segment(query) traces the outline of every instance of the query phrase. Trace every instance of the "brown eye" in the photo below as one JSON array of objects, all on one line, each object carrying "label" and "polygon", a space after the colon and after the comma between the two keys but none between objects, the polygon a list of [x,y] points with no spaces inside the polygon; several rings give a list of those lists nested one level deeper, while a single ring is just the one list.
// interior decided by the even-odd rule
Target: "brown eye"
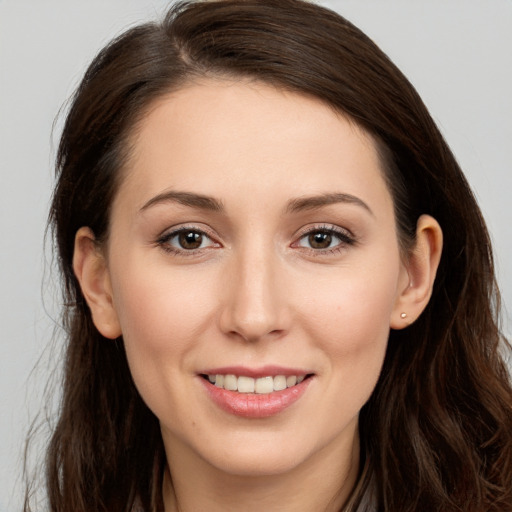
[{"label": "brown eye", "polygon": [[340,227],[335,226],[331,227],[324,227],[313,229],[303,234],[292,246],[296,247],[300,247],[315,251],[318,255],[325,254],[330,254],[339,249],[342,249],[355,244],[356,242],[352,234],[347,230]]},{"label": "brown eye", "polygon": [[325,249],[330,247],[333,241],[333,237],[331,233],[323,231],[318,231],[308,235],[309,246],[314,249]]},{"label": "brown eye", "polygon": [[184,254],[187,252],[191,252],[202,249],[218,246],[207,234],[200,230],[183,228],[163,235],[158,241],[158,245],[167,251]]},{"label": "brown eye", "polygon": [[201,233],[194,231],[183,231],[178,234],[178,242],[181,249],[191,250],[200,248],[203,242],[203,236]]}]

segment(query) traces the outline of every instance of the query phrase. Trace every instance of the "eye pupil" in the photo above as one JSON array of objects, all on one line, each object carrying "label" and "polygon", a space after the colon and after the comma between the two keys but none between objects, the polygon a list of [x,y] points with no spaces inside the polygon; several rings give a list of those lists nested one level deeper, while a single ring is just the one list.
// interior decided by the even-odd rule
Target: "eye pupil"
[{"label": "eye pupil", "polygon": [[312,248],[323,249],[327,248],[331,245],[332,241],[332,234],[325,232],[316,232],[309,235],[309,243]]},{"label": "eye pupil", "polygon": [[180,232],[178,237],[180,246],[184,249],[195,249],[199,248],[202,244],[203,238],[202,234],[197,232],[191,231]]}]

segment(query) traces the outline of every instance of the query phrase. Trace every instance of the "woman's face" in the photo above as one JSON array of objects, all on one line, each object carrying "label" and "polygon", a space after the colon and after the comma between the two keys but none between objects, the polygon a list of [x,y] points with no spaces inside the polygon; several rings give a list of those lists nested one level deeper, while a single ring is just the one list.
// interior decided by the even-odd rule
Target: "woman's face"
[{"label": "woman's face", "polygon": [[397,317],[397,298],[408,283],[408,274],[401,261],[392,204],[372,140],[359,128],[317,100],[256,83],[213,81],[193,84],[154,103],[134,137],[134,152],[113,205],[110,236],[107,247],[108,279],[133,378],[142,397],[160,421],[168,458],[198,463],[232,474],[248,475],[279,474],[326,457],[352,453],[357,445],[358,413],[373,391],[383,362],[392,317]]}]

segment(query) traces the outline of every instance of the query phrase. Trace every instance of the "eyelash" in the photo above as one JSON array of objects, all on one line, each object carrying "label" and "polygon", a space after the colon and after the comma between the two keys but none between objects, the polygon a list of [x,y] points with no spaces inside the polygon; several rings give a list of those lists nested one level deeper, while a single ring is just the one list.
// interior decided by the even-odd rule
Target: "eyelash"
[{"label": "eyelash", "polygon": [[[337,253],[349,246],[356,245],[356,238],[348,230],[332,225],[322,225],[308,228],[299,234],[298,238],[291,245],[292,248],[301,248],[314,256],[323,256]],[[156,240],[156,245],[166,252],[175,255],[189,257],[199,255],[206,249],[212,247],[216,248],[221,246],[219,243],[214,241],[213,236],[203,229],[190,226],[184,226],[169,232],[165,233]],[[170,242],[181,234],[192,233],[205,237],[211,242],[208,246],[191,249],[173,247]],[[335,246],[322,249],[307,247],[299,245],[302,240],[316,233],[320,233],[337,238],[340,241]]]},{"label": "eyelash", "polygon": [[[203,252],[203,250],[212,247],[220,247],[220,243],[213,241],[213,236],[203,229],[200,229],[196,227],[184,226],[169,232],[167,232],[160,236],[156,241],[156,245],[166,252],[175,255],[188,257],[195,256]],[[169,243],[181,234],[187,234],[194,233],[210,240],[211,244],[206,247],[202,247],[194,249],[189,249],[174,247]]]},{"label": "eyelash", "polygon": [[[327,256],[341,252],[348,247],[356,244],[356,240],[353,234],[348,230],[332,225],[322,225],[308,228],[306,230],[299,234],[297,241],[292,244],[292,247],[301,247],[310,253],[311,255],[320,257],[323,256]],[[335,246],[322,249],[317,249],[310,247],[299,246],[300,241],[316,233],[320,233],[337,238],[339,242]]]}]

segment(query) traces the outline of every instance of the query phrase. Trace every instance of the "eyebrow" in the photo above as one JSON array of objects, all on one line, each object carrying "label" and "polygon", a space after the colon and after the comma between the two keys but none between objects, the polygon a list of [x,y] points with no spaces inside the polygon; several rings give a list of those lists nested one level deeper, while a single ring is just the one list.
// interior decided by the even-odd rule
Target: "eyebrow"
[{"label": "eyebrow", "polygon": [[222,202],[214,198],[194,193],[175,191],[166,191],[152,198],[144,204],[140,210],[142,212],[155,205],[165,203],[174,202],[191,207],[211,211],[222,212],[224,209]]},{"label": "eyebrow", "polygon": [[[144,211],[155,205],[164,203],[175,202],[190,207],[209,211],[224,212],[224,207],[221,201],[209,196],[194,193],[179,191],[166,191],[152,198],[141,207],[140,212]],[[321,208],[321,207],[339,203],[354,204],[363,208],[368,211],[371,215],[374,215],[369,206],[362,200],[354,195],[343,193],[327,193],[323,194],[296,198],[289,201],[285,209],[286,213],[294,213],[307,210],[312,210]]]},{"label": "eyebrow", "polygon": [[311,210],[338,203],[353,204],[361,207],[368,211],[373,217],[374,215],[370,207],[362,200],[354,195],[343,193],[327,193],[313,196],[300,197],[292,200],[288,203],[286,210],[287,213],[294,213],[306,210]]}]

